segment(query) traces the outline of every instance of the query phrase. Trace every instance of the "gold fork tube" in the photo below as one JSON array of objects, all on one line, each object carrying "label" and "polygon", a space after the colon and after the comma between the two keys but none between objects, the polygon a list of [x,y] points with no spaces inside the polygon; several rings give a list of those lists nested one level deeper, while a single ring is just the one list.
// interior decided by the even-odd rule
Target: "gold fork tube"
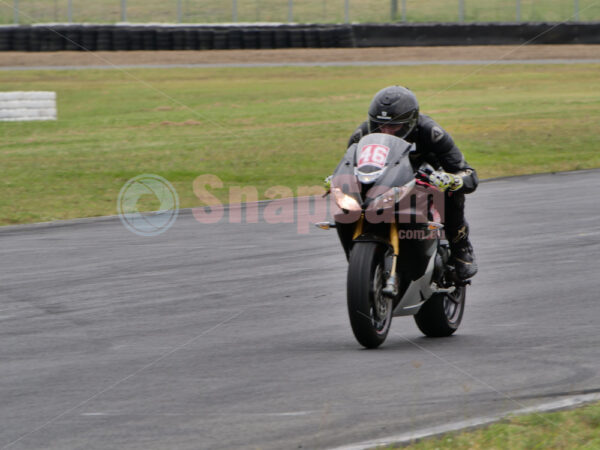
[{"label": "gold fork tube", "polygon": [[395,222],[390,224],[390,230],[389,239],[394,251],[392,262],[392,266],[389,277],[386,282],[386,286],[383,288],[382,292],[385,296],[389,297],[394,298],[398,296],[398,280],[396,274],[397,260],[399,253],[399,237],[397,228]]},{"label": "gold fork tube", "polygon": [[357,238],[362,235],[363,231],[364,216],[364,212],[357,222],[355,228],[352,240],[358,239]]},{"label": "gold fork tube", "polygon": [[393,248],[394,253],[393,256],[393,260],[391,272],[392,274],[396,273],[397,258],[399,254],[399,237],[397,228],[395,222],[390,224],[390,242]]}]

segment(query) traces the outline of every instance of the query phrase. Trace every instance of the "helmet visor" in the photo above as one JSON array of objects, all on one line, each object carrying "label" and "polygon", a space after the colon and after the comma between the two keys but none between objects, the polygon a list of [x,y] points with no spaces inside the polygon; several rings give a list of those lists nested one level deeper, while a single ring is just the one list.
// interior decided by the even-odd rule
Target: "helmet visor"
[{"label": "helmet visor", "polygon": [[406,137],[411,133],[415,126],[417,121],[415,116],[409,118],[405,118],[402,120],[391,120],[387,121],[379,120],[370,120],[370,133],[380,133],[392,135],[402,138]]},{"label": "helmet visor", "polygon": [[396,123],[381,123],[375,122],[376,129],[373,131],[375,132],[392,135],[404,134],[409,127],[409,125],[407,122],[398,124]]},{"label": "helmet visor", "polygon": [[414,109],[406,112],[394,115],[388,111],[376,110],[369,111],[369,118],[370,132],[376,132],[393,135],[402,138],[404,138],[408,136],[416,126],[418,115],[418,109]]}]

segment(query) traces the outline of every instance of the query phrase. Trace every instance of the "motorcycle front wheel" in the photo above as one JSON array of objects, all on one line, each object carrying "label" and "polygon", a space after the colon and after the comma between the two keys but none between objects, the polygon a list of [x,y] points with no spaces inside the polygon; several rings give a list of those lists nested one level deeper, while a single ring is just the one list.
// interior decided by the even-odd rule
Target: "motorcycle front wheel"
[{"label": "motorcycle front wheel", "polygon": [[388,334],[392,319],[392,300],[382,294],[385,283],[385,266],[384,262],[385,248],[382,244],[371,242],[356,242],[350,252],[347,282],[347,299],[349,318],[354,335],[359,343],[367,348],[376,348],[384,342]]}]

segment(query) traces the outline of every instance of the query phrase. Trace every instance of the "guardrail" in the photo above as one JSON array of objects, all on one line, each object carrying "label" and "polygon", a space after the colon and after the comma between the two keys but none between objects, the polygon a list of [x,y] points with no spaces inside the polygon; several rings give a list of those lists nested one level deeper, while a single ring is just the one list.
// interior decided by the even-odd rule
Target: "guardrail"
[{"label": "guardrail", "polygon": [[62,25],[0,26],[0,51],[37,51],[88,50],[92,51],[129,50],[191,50],[236,49],[311,48],[468,45],[521,44],[525,43],[548,44],[600,44],[600,22],[594,23],[527,23],[449,24],[374,24],[328,25],[196,26]]}]

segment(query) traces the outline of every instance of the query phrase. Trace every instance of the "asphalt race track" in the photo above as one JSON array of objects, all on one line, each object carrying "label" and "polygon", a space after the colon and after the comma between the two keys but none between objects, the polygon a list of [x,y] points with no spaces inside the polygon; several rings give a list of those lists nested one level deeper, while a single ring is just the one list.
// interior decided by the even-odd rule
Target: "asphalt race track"
[{"label": "asphalt race track", "polygon": [[345,306],[346,263],[334,231],[311,230],[309,234],[297,234],[297,224],[200,224],[185,210],[171,229],[158,237],[140,237],[127,230],[117,217],[0,229],[0,449],[190,449],[207,448],[315,449],[339,446],[437,425],[523,408],[569,395],[600,391],[599,205],[600,170],[493,180],[485,183],[468,200],[468,214],[481,269],[469,291],[463,324],[455,336],[443,339],[423,338],[411,318],[396,318],[384,347],[374,351],[363,350],[352,337]]}]

